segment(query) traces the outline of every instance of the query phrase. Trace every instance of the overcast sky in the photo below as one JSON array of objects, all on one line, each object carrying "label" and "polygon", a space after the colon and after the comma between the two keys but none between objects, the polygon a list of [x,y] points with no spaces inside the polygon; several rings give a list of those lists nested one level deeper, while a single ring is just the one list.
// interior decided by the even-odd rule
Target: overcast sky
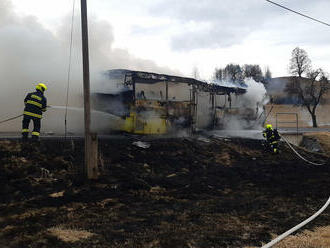
[{"label": "overcast sky", "polygon": [[[274,76],[284,76],[288,74],[287,70],[291,52],[295,47],[299,46],[307,51],[315,67],[321,67],[330,73],[330,27],[309,20],[277,7],[263,0],[163,0],[88,0],[89,16],[107,22],[112,28],[104,30],[113,34],[105,34],[104,37],[113,37],[112,46],[127,51],[129,55],[146,60],[151,60],[161,67],[167,67],[174,71],[178,71],[187,76],[191,76],[194,67],[198,67],[201,79],[210,79],[216,67],[224,67],[227,63],[249,64],[259,64],[262,68],[269,67]],[[38,22],[54,32],[60,27],[64,19],[71,15],[73,0],[12,0],[14,10],[20,16],[32,15],[36,17]],[[329,23],[330,0],[276,0],[276,2]],[[80,11],[79,0],[76,0],[76,13]],[[74,21],[80,21],[78,17]]]}]

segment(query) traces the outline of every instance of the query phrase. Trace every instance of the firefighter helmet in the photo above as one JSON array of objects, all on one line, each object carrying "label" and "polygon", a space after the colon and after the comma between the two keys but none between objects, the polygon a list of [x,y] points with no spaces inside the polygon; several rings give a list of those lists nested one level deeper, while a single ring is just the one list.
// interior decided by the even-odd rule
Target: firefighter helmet
[{"label": "firefighter helmet", "polygon": [[36,89],[42,91],[43,92],[47,90],[47,86],[43,83],[38,83],[38,86],[37,84]]},{"label": "firefighter helmet", "polygon": [[266,127],[266,129],[272,129],[272,125],[271,124],[267,124]]}]

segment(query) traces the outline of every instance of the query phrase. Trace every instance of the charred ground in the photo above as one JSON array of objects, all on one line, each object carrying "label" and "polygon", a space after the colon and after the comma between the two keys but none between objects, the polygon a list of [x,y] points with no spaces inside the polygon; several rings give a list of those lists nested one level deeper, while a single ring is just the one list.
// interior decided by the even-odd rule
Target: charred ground
[{"label": "charred ground", "polygon": [[[0,247],[168,247],[201,247],[233,247],[258,246],[270,240],[273,234],[279,234],[308,217],[324,204],[329,195],[330,175],[329,158],[318,154],[299,151],[305,156],[314,161],[327,161],[325,166],[311,166],[302,162],[282,143],[280,155],[265,154],[261,141],[245,139],[187,138],[165,139],[147,139],[151,147],[144,149],[133,145],[134,137],[121,137],[108,140],[101,140],[99,144],[101,156],[100,163],[104,165],[104,175],[97,181],[85,182],[78,179],[76,173],[83,163],[83,141],[79,140],[68,142],[57,140],[43,140],[38,148],[33,149],[16,141],[0,141]],[[51,232],[54,227],[60,230],[70,230],[87,231],[93,234],[91,237],[70,242]],[[305,228],[310,229],[328,224],[330,220],[330,213],[328,210]],[[48,169],[52,173],[46,178],[41,178],[42,168]]]}]

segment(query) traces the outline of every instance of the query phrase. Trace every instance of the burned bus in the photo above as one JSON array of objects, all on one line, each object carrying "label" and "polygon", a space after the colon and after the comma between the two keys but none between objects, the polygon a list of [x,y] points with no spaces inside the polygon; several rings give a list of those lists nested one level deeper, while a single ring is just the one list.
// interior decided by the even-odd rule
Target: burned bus
[{"label": "burned bus", "polygon": [[221,123],[223,115],[235,106],[235,99],[246,92],[246,89],[239,87],[227,87],[208,83],[191,78],[167,75],[148,72],[118,69],[106,71],[103,75],[103,81],[95,87],[93,91],[92,98],[93,108],[97,110],[106,112],[121,117],[123,121],[120,127],[121,131],[138,134],[163,134],[182,129],[187,129],[193,131],[200,129],[213,128]]}]

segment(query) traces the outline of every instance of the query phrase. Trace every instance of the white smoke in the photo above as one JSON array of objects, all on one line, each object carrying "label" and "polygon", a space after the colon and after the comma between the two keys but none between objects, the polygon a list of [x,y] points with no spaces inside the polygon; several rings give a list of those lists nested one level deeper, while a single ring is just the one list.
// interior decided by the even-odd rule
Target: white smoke
[{"label": "white smoke", "polygon": [[243,107],[255,108],[257,113],[261,113],[263,110],[263,106],[268,103],[269,99],[267,95],[267,92],[263,84],[257,82],[251,78],[249,78],[245,80],[245,84],[247,85],[247,93],[242,96],[241,105]]},{"label": "white smoke", "polygon": [[209,79],[208,83],[214,84],[226,87],[237,88],[244,88],[244,90],[247,86],[243,84],[240,85],[240,84],[225,80],[221,80],[214,79],[210,80]]},{"label": "white smoke", "polygon": [[232,106],[237,109],[237,114],[227,116],[224,125],[224,129],[229,130],[259,129],[261,129],[262,119],[264,111],[264,105],[268,103],[269,99],[265,88],[263,84],[255,81],[251,77],[245,80],[247,92],[243,95],[239,95],[235,100]]},{"label": "white smoke", "polygon": [[[0,99],[1,108],[0,113],[0,120],[21,114],[23,110],[23,99],[27,93],[33,91],[37,82],[44,82],[49,86],[46,95],[49,105],[65,106],[66,98],[71,22],[71,17],[64,18],[62,24],[58,30],[49,30],[39,23],[35,17],[31,16],[22,17],[15,14],[10,0],[1,0],[0,5],[0,80],[1,84]],[[90,66],[91,76],[91,87],[98,82],[100,72],[111,69],[118,68],[176,74],[169,69],[157,66],[154,62],[133,57],[126,50],[113,48],[114,37],[111,24],[93,17],[89,21]],[[76,15],[73,33],[73,43],[69,102],[69,106],[82,107],[82,71],[80,17]],[[43,122],[43,131],[50,131],[46,126],[56,127],[56,132],[64,131],[64,111],[50,109],[45,115]],[[19,120],[0,127],[0,132],[7,131],[20,131],[20,120]],[[68,126],[81,128],[82,122],[76,122],[71,112],[68,118]],[[52,123],[46,120],[51,115]],[[82,115],[78,110],[77,115]]]}]

